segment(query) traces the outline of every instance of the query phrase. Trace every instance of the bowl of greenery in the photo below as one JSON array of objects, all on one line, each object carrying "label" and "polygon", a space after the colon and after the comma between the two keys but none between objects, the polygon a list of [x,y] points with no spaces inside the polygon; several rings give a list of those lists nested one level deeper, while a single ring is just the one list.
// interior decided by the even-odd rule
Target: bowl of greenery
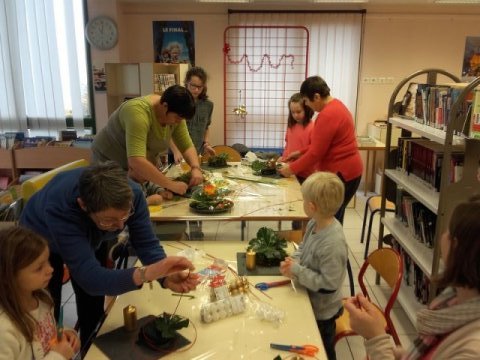
[{"label": "bowl of greenery", "polygon": [[199,213],[208,214],[214,214],[228,211],[233,207],[234,203],[230,200],[225,198],[225,195],[230,191],[226,188],[220,188],[211,183],[205,183],[203,186],[197,189],[193,192],[191,197],[193,201],[190,204],[190,209],[195,212]]},{"label": "bowl of greenery", "polygon": [[141,328],[139,332],[139,342],[154,350],[165,350],[173,345],[174,342],[177,335],[177,331],[181,329],[189,326],[189,319],[181,316],[164,312],[163,314],[155,317]]},{"label": "bowl of greenery", "polygon": [[227,153],[220,153],[209,157],[208,160],[208,166],[212,167],[217,168],[227,167],[229,165],[227,163],[229,156]]},{"label": "bowl of greenery", "polygon": [[287,247],[287,241],[284,239],[279,237],[273,229],[266,227],[261,227],[258,231],[255,238],[251,239],[247,248],[247,251],[252,251],[256,253],[256,264],[260,266],[272,267],[273,266],[279,266],[281,261],[283,261],[287,255],[286,249]]}]

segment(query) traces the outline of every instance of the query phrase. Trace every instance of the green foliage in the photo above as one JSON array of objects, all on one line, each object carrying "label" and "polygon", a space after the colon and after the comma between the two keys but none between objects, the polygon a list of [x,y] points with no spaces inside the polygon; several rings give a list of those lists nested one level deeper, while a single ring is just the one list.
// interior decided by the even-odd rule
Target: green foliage
[{"label": "green foliage", "polygon": [[183,173],[179,176],[174,179],[177,181],[181,181],[187,184],[187,186],[190,182],[191,178],[191,171],[189,171],[184,173]]},{"label": "green foliage", "polygon": [[260,171],[264,169],[267,167],[267,163],[264,161],[259,160],[255,160],[251,163],[252,171],[256,173],[262,172]]},{"label": "green foliage", "polygon": [[251,250],[255,252],[257,257],[257,263],[261,265],[272,266],[277,266],[280,262],[284,260],[287,255],[286,249],[287,245],[287,241],[279,237],[272,228],[263,227],[258,230],[256,238],[250,239],[247,251]]},{"label": "green foliage", "polygon": [[222,167],[227,166],[227,163],[229,156],[227,153],[222,153],[209,157],[208,161],[208,165],[212,167]]},{"label": "green foliage", "polygon": [[189,319],[176,315],[169,314],[164,312],[164,313],[156,317],[154,321],[156,332],[161,335],[162,338],[166,339],[170,339],[175,337],[176,331],[189,325]]}]

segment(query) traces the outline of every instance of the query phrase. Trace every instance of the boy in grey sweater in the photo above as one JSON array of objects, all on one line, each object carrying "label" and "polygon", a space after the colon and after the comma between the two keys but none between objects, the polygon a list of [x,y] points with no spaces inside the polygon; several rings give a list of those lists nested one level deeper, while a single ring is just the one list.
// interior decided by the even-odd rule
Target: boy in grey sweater
[{"label": "boy in grey sweater", "polygon": [[345,278],[348,252],[346,241],[342,226],[334,216],[344,200],[344,185],[337,175],[327,172],[318,172],[309,176],[301,186],[304,204],[304,210],[309,219],[303,241],[291,257],[286,258],[280,265],[280,270],[283,275],[293,279],[307,288],[308,293],[321,335],[325,350],[329,360],[336,360],[334,341],[335,337],[335,321],[343,312],[341,288]]}]

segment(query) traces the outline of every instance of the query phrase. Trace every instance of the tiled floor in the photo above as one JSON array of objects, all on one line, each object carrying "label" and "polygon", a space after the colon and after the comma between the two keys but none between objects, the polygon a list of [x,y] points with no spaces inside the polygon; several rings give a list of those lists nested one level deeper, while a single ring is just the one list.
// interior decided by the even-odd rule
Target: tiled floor
[{"label": "tiled floor", "polygon": [[[356,280],[360,266],[363,264],[364,244],[360,244],[360,238],[365,200],[363,192],[358,191],[355,203],[355,208],[348,208],[345,216],[344,229],[350,250],[349,256],[355,278],[356,292],[360,291]],[[206,239],[238,240],[240,236],[240,222],[203,222],[203,231]],[[336,347],[338,360],[364,359],[365,353],[362,338],[356,336],[340,340]],[[414,327],[400,306],[396,304],[393,309],[392,318],[403,346],[409,346],[415,337],[416,332]],[[65,326],[74,326],[76,319],[75,301],[70,286],[66,285],[63,292],[64,306],[64,320]],[[386,302],[385,289],[382,285],[376,286],[374,280],[374,273],[367,276],[373,298],[379,305],[384,306]],[[245,240],[253,238],[260,226],[268,226],[276,229],[279,223],[249,222],[245,230]],[[375,249],[377,243],[378,215],[376,215],[373,228],[370,250]],[[350,291],[347,278],[342,288],[344,295],[349,297]],[[282,227],[286,229],[290,228],[290,223],[282,223]]]}]

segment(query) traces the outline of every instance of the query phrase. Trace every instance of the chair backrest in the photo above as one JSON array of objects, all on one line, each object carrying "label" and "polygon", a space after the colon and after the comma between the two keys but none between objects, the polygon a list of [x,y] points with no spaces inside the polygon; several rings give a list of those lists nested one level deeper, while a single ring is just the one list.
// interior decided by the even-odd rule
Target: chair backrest
[{"label": "chair backrest", "polygon": [[364,295],[370,298],[364,280],[365,272],[370,265],[388,285],[392,290],[390,297],[384,310],[385,315],[389,318],[389,314],[398,294],[402,280],[403,268],[403,262],[401,257],[398,252],[390,248],[381,248],[372,252],[367,258],[359,271],[358,280],[361,288]]},{"label": "chair backrest", "polygon": [[280,230],[275,233],[281,238],[283,238],[288,241],[293,243],[300,244],[303,240],[303,236],[304,234],[302,230]]},{"label": "chair backrest", "polygon": [[[227,161],[234,162],[240,162],[242,157],[241,156],[239,152],[230,146],[226,145],[217,145],[213,146],[213,148],[216,152],[217,155],[223,153],[227,153],[229,157]],[[204,159],[208,159],[207,155]]]},{"label": "chair backrest", "polygon": [[80,159],[66,164],[43,173],[34,177],[23,182],[21,187],[23,203],[25,204],[32,196],[46,184],[56,175],[61,172],[72,169],[89,165],[88,161],[84,159]]}]

